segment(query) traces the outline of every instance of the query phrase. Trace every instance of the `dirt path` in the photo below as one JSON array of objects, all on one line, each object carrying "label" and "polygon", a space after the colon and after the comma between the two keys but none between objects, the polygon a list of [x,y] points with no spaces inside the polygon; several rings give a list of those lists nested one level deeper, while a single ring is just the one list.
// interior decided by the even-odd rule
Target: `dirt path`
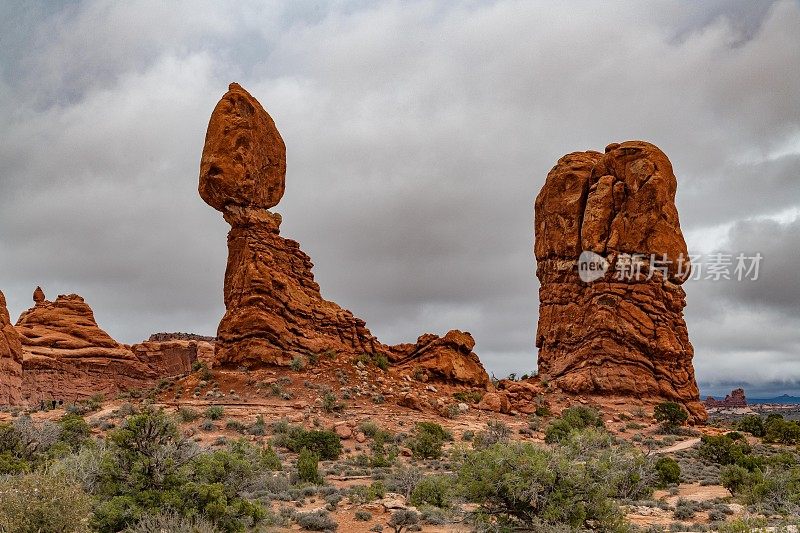
[{"label": "dirt path", "polygon": [[662,448],[654,451],[654,453],[661,454],[672,453],[687,449],[692,447],[700,443],[701,439],[699,438],[693,438],[686,440],[682,441],[668,447]]}]

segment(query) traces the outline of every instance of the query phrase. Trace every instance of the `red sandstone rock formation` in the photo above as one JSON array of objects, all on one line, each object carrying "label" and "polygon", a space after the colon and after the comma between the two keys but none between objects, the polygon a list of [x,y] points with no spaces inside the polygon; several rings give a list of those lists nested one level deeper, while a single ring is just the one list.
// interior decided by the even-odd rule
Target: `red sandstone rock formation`
[{"label": "red sandstone rock formation", "polygon": [[731,391],[731,393],[725,396],[724,400],[717,400],[710,396],[703,402],[706,408],[739,408],[748,406],[746,399],[745,392],[742,388],[738,388]]},{"label": "red sandstone rock formation", "polygon": [[[540,289],[540,315],[536,341],[539,352],[539,375],[566,391],[662,398],[682,402],[696,422],[706,418],[694,377],[692,362],[693,351],[682,314],[686,296],[680,285],[689,275],[688,257],[675,206],[676,179],[668,158],[654,145],[639,141],[608,145],[604,154],[592,151],[571,153],[561,158],[549,174],[535,204],[535,252]],[[577,260],[583,250],[590,250],[608,261],[609,269],[597,280],[586,284],[578,277]],[[617,271],[628,254],[644,254],[644,263],[639,272],[629,268],[619,280]],[[650,266],[651,253],[661,263]]]},{"label": "red sandstone rock formation", "polygon": [[54,399],[72,401],[98,394],[112,396],[120,391],[148,387],[160,377],[155,371],[137,359],[130,348],[117,342],[97,325],[91,309],[79,295],[61,295],[53,302],[47,301],[39,288],[35,293],[36,305],[21,315],[16,325],[16,330],[21,336],[23,351],[23,397],[30,402]]},{"label": "red sandstone rock formation", "polygon": [[204,201],[221,212],[231,227],[228,237],[229,254],[224,287],[226,313],[219,326],[216,353],[218,363],[234,365],[288,364],[297,356],[328,351],[351,353],[373,353],[389,350],[371,335],[364,322],[334,303],[323,299],[311,271],[313,264],[295,241],[282,238],[279,233],[281,216],[266,210],[278,203],[283,193],[285,174],[285,146],[272,120],[259,103],[239,85],[234,82],[215,108],[210,120],[201,162],[199,192]]},{"label": "red sandstone rock formation", "polygon": [[20,403],[22,390],[22,348],[19,335],[11,324],[4,294],[0,290],[0,405],[12,405]]},{"label": "red sandstone rock formation", "polygon": [[174,378],[189,374],[195,361],[200,361],[210,367],[213,363],[214,346],[211,342],[200,340],[173,339],[175,340],[150,340],[137,344],[132,345],[131,349],[137,359],[148,366],[161,378]]},{"label": "red sandstone rock formation", "polygon": [[394,365],[410,369],[419,368],[423,369],[435,378],[445,381],[480,387],[489,386],[490,380],[477,355],[472,351],[476,343],[470,334],[456,330],[451,330],[443,338],[433,334],[425,334],[419,337],[416,344],[402,344],[391,347],[390,359]]},{"label": "red sandstone rock formation", "polygon": [[284,193],[286,162],[285,145],[273,121],[257,100],[236,83],[231,83],[228,91],[217,104],[210,118],[201,163],[199,192],[204,201],[216,209],[224,212],[225,206],[230,205],[267,209],[277,205]]}]

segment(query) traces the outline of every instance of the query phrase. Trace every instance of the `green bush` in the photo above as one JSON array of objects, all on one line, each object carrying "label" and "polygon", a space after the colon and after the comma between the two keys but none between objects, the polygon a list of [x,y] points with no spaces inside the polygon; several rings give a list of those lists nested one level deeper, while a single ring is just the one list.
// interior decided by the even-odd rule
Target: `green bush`
[{"label": "green bush", "polygon": [[416,486],[411,493],[410,500],[413,505],[419,507],[425,505],[429,505],[440,508],[446,508],[450,506],[451,502],[451,498],[450,494],[453,483],[453,479],[449,476],[437,475],[424,477]]},{"label": "green bush", "polygon": [[800,440],[800,425],[797,421],[785,420],[780,415],[776,416],[770,415],[764,425],[764,442],[786,444],[797,444]]},{"label": "green bush", "polygon": [[385,354],[377,354],[374,360],[377,367],[383,371],[387,371],[389,367],[389,361]]},{"label": "green bush", "polygon": [[328,413],[338,412],[342,412],[345,408],[345,403],[339,402],[337,396],[331,392],[327,392],[323,395],[322,402],[322,406],[324,411]]},{"label": "green bush", "polygon": [[221,419],[224,414],[224,407],[216,405],[209,407],[206,411],[205,416],[209,419],[215,421]]},{"label": "green bush", "polygon": [[580,430],[593,427],[600,428],[605,427],[599,412],[592,408],[580,406],[565,409],[559,418],[552,421],[545,431],[545,441],[550,444],[560,442],[567,438],[573,430]]},{"label": "green bush", "polygon": [[76,414],[65,414],[61,419],[59,423],[61,430],[59,440],[70,446],[74,451],[87,441],[91,434],[90,427],[82,417]]},{"label": "green bush", "polygon": [[671,458],[667,457],[660,457],[655,463],[654,467],[656,471],[658,480],[660,486],[664,487],[668,485],[679,483],[681,474],[681,470],[678,462]]},{"label": "green bush", "polygon": [[364,485],[353,487],[348,494],[350,500],[355,503],[360,504],[368,503],[375,500],[383,498],[386,493],[386,486],[380,481],[376,481],[368,485]]},{"label": "green bush", "polygon": [[304,448],[309,450],[318,454],[321,459],[330,460],[337,459],[341,453],[343,449],[340,438],[335,432],[327,430],[314,430],[308,431],[295,427],[291,427],[283,440],[286,447],[292,451],[298,453]]},{"label": "green bush", "polygon": [[298,356],[295,356],[292,360],[290,364],[290,368],[294,371],[298,372],[304,369],[305,367],[305,363],[302,357]]},{"label": "green bush", "polygon": [[442,454],[444,442],[453,439],[452,435],[440,425],[432,422],[417,422],[414,435],[408,439],[407,443],[412,452],[413,457],[425,459],[438,459]]},{"label": "green bush", "polygon": [[108,435],[109,449],[100,464],[95,494],[100,502],[95,508],[91,523],[94,529],[102,533],[119,531],[135,523],[147,515],[156,514],[169,509],[185,517],[201,515],[215,523],[222,531],[238,531],[265,518],[266,513],[262,507],[241,496],[238,492],[266,468],[270,460],[269,452],[256,448],[243,440],[231,444],[228,449],[198,454],[192,445],[180,435],[175,425],[163,412],[148,408],[138,414],[128,417],[120,429],[112,432]]},{"label": "green bush", "polygon": [[755,480],[752,475],[747,469],[737,465],[730,464],[723,466],[720,470],[720,484],[727,489],[733,494],[739,494],[746,488],[752,485]]},{"label": "green bush", "polygon": [[319,460],[319,455],[305,448],[300,451],[297,462],[298,476],[301,481],[317,484],[322,483],[322,478],[319,472],[318,466]]},{"label": "green bush", "polygon": [[200,413],[193,409],[189,407],[183,406],[178,411],[178,415],[181,422],[192,422],[200,417]]},{"label": "green bush", "polygon": [[676,428],[681,426],[688,420],[688,413],[680,404],[673,402],[664,402],[657,405],[654,410],[654,418],[668,428]]},{"label": "green bush", "polygon": [[44,473],[33,473],[0,480],[0,531],[12,533],[68,533],[89,532],[88,526],[91,509],[91,499],[80,487],[60,476]]},{"label": "green bush", "polygon": [[701,457],[722,465],[736,464],[745,461],[745,456],[751,453],[751,448],[745,440],[739,439],[733,439],[727,435],[721,435],[717,436],[709,435],[705,435],[701,437],[701,443],[698,450]]},{"label": "green bush", "polygon": [[483,394],[481,391],[472,390],[470,391],[460,391],[453,393],[453,396],[457,401],[472,404],[479,403],[483,396]]},{"label": "green bush", "polygon": [[613,499],[615,487],[607,478],[619,475],[607,467],[602,460],[590,457],[583,461],[577,461],[560,450],[551,450],[530,444],[498,444],[483,450],[467,452],[458,468],[457,489],[467,501],[481,504],[479,516],[495,517],[501,529],[555,530],[555,526],[611,532],[627,530],[623,516]]}]

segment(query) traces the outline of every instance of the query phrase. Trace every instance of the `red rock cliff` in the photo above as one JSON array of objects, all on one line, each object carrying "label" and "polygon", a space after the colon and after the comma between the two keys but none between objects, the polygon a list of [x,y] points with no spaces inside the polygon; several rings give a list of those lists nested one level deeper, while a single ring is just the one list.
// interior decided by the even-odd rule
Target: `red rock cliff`
[{"label": "red rock cliff", "polygon": [[20,403],[22,391],[22,363],[23,357],[20,337],[11,323],[4,294],[0,290],[0,405],[14,405]]}]

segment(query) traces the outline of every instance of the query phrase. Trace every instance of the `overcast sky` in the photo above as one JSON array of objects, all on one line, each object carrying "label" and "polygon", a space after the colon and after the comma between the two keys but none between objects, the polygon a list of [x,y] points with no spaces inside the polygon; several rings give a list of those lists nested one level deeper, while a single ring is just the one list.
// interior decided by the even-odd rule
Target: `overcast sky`
[{"label": "overcast sky", "polygon": [[214,334],[221,315],[228,224],[197,196],[199,161],[209,114],[231,81],[238,81],[265,105],[286,141],[288,166],[285,197],[275,209],[283,215],[282,235],[298,240],[312,259],[324,296],[354,311],[384,343],[414,341],[421,332],[471,331],[484,366],[498,376],[535,369],[538,290],[532,248],[533,201],[548,171],[562,154],[631,139],[653,141],[671,158],[678,180],[678,209],[691,252],[763,253],[759,281],[687,281],[687,321],[702,393],[717,394],[743,384],[751,396],[800,391],[800,3],[738,2],[451,2],[66,2],[1,2],[0,9],[0,281],[13,317],[31,305],[32,289],[41,284],[50,300],[62,293],[80,293],[93,306],[98,323],[122,342],[135,343],[160,330]]}]

